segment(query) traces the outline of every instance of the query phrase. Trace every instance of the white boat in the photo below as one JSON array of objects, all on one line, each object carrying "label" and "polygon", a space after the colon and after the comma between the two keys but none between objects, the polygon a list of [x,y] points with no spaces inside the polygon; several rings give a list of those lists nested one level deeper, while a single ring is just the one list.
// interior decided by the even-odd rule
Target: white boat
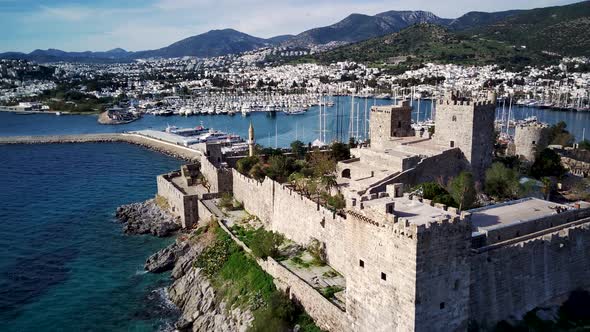
[{"label": "white boat", "polygon": [[287,115],[298,115],[305,114],[306,110],[305,108],[300,107],[297,107],[293,108],[286,109],[282,112],[285,113]]},{"label": "white boat", "polygon": [[241,111],[242,115],[247,116],[251,111],[250,105],[248,104],[243,104],[241,108]]}]

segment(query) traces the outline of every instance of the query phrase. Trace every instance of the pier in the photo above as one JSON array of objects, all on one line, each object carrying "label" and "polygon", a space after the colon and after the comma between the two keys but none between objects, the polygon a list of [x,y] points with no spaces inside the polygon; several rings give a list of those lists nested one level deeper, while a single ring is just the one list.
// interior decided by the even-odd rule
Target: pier
[{"label": "pier", "polygon": [[138,134],[130,133],[109,133],[105,134],[90,134],[68,135],[29,136],[6,136],[0,137],[0,144],[51,144],[74,143],[101,143],[120,142],[134,144],[162,153],[175,157],[190,161],[201,159],[201,152],[193,149]]}]

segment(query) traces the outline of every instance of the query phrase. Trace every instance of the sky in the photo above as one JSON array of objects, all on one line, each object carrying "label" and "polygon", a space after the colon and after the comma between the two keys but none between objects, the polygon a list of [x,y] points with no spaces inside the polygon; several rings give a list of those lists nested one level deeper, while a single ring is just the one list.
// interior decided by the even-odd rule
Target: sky
[{"label": "sky", "polygon": [[311,28],[333,24],[352,13],[359,13],[371,15],[390,10],[425,10],[446,18],[456,18],[469,11],[498,11],[512,9],[524,9],[572,3],[577,1],[562,0],[349,0],[142,0],[0,0],[0,52],[11,51],[29,52],[35,49],[55,48],[68,51],[104,51],[119,47],[132,51],[161,48],[184,38],[214,29],[231,28],[259,37],[265,38],[285,34],[296,34]]}]

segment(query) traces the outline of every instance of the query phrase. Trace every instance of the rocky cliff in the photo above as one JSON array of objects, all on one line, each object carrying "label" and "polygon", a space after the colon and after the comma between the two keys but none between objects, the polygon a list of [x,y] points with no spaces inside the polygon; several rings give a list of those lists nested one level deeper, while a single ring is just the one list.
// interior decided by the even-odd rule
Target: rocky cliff
[{"label": "rocky cliff", "polygon": [[191,234],[182,234],[175,242],[151,256],[146,260],[145,269],[150,272],[158,273],[172,270],[171,275],[174,280],[173,284],[168,288],[169,299],[183,312],[175,325],[178,330],[185,331],[247,331],[253,319],[252,313],[248,310],[243,310],[239,308],[230,308],[225,301],[220,300],[216,290],[212,287],[211,283],[199,268],[194,268],[193,263],[207,246],[207,239],[195,235],[196,231]]},{"label": "rocky cliff", "polygon": [[191,267],[188,272],[174,282],[168,289],[170,300],[176,304],[182,311],[182,315],[175,325],[179,330],[206,331],[246,331],[253,319],[252,313],[248,310],[243,311],[239,308],[230,309],[224,301],[219,301],[215,290],[207,278],[202,274],[200,269]]}]

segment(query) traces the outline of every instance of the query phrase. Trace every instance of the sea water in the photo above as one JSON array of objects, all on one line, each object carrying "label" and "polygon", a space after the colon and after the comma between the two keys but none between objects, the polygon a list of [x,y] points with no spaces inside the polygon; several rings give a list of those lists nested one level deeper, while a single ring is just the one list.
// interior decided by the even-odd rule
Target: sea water
[{"label": "sea water", "polygon": [[130,236],[123,234],[121,225],[115,221],[114,212],[119,205],[144,200],[154,196],[156,189],[155,175],[179,168],[181,161],[135,146],[122,143],[90,144],[0,145],[0,249],[0,331],[151,331],[164,329],[172,323],[178,314],[172,305],[166,301],[164,287],[170,284],[170,275],[144,273],[143,264],[148,256],[170,243],[173,239],[161,239],[151,236]]}]

